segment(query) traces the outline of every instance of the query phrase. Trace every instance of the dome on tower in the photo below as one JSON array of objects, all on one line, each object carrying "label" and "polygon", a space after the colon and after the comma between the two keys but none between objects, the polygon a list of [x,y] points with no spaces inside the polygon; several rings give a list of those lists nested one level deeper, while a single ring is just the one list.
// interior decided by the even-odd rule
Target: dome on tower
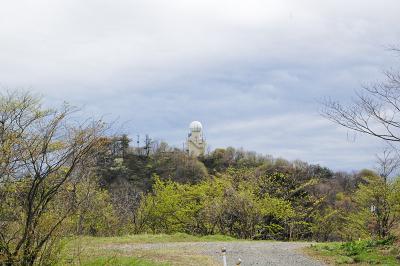
[{"label": "dome on tower", "polygon": [[202,131],[202,124],[198,121],[194,121],[190,123],[189,128],[191,132],[198,132]]}]

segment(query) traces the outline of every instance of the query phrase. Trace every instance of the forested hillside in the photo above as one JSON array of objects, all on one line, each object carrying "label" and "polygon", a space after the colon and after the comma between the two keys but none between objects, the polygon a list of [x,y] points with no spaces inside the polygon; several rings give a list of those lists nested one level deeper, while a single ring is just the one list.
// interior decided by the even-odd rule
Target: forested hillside
[{"label": "forested hillside", "polygon": [[[100,187],[110,195],[110,205],[117,216],[112,215],[118,225],[117,233],[168,233],[181,232],[204,235],[211,234],[223,234],[246,239],[311,240],[325,241],[357,239],[372,234],[389,234],[380,232],[378,221],[373,218],[374,213],[369,211],[374,198],[367,198],[366,194],[377,193],[384,188],[383,179],[371,169],[352,173],[336,172],[324,167],[300,161],[289,161],[229,147],[225,149],[217,149],[199,158],[191,157],[181,150],[169,147],[166,143],[152,142],[147,153],[140,149],[129,147],[129,139],[125,136],[108,140],[108,151],[98,161],[97,170]],[[101,229],[88,228],[86,233],[101,234],[107,233]],[[395,182],[390,189],[397,191],[398,186]]]}]

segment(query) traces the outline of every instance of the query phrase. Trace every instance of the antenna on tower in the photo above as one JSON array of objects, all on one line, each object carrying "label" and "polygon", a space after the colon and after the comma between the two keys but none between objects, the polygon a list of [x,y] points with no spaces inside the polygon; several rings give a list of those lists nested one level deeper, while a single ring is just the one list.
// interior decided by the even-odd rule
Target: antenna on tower
[{"label": "antenna on tower", "polygon": [[146,154],[146,157],[148,157],[150,153],[151,143],[152,145],[152,140],[150,139],[148,134],[146,134],[145,143],[144,149]]}]

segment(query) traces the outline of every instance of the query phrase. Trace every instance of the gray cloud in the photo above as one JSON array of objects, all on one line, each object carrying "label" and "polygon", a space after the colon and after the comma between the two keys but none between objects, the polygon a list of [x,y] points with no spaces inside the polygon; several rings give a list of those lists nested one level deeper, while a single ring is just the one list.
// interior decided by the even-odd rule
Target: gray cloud
[{"label": "gray cloud", "polygon": [[84,112],[91,115],[105,115],[111,120],[118,118],[125,123],[124,129],[133,136],[146,133],[179,146],[184,140],[188,124],[192,120],[201,120],[205,126],[207,137],[212,147],[234,146],[285,157],[319,163],[338,169],[352,169],[372,167],[375,153],[382,144],[367,137],[358,136],[355,141],[347,137],[348,133],[318,116],[318,100],[328,95],[346,101],[361,84],[382,78],[381,69],[396,65],[398,60],[385,50],[388,46],[397,44],[400,34],[398,12],[400,4],[397,0],[367,1],[355,0],[299,1],[257,0],[185,1],[179,0],[163,1],[159,0],[137,1],[118,0],[114,1],[97,0],[79,1],[22,0],[3,3],[0,13],[0,85],[4,88],[28,88],[45,96],[47,104],[56,104],[65,100],[84,108]]}]

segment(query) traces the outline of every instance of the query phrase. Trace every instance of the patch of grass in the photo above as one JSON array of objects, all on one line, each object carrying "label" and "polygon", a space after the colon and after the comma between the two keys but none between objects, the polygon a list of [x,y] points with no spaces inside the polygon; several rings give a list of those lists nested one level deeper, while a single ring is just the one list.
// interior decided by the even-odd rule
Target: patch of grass
[{"label": "patch of grass", "polygon": [[79,265],[86,266],[111,265],[130,266],[168,266],[172,264],[162,263],[157,263],[152,261],[140,259],[129,257],[96,257],[98,258],[89,259],[85,261],[81,264]]},{"label": "patch of grass", "polygon": [[386,239],[384,240],[369,240],[357,241],[342,243],[333,243],[312,245],[309,251],[311,251],[311,255],[335,264],[357,264],[364,265],[368,264],[395,265],[400,265],[400,262],[395,258],[399,254],[398,249],[393,245],[394,239]]},{"label": "patch of grass", "polygon": [[181,233],[171,235],[161,234],[154,235],[150,234],[132,235],[117,237],[72,237],[63,239],[63,245],[57,265],[128,265],[155,266],[178,265],[204,265],[205,261],[209,265],[214,265],[210,258],[194,254],[188,249],[185,254],[180,250],[163,248],[163,249],[146,250],[132,248],[136,244],[164,243],[171,242],[202,242],[209,241],[213,242],[226,241],[237,241],[234,238],[220,235],[204,236],[193,236]]},{"label": "patch of grass", "polygon": [[[146,234],[130,235],[114,237],[92,237],[86,236],[80,237],[80,240],[86,242],[84,243],[92,245],[97,244],[115,244],[138,243],[156,243],[179,242],[202,242],[206,241],[210,242],[227,241],[238,241],[234,238],[229,236],[220,235],[198,236],[189,235],[184,233],[177,233],[175,234]],[[68,240],[74,240],[72,238]]]},{"label": "patch of grass", "polygon": [[58,261],[56,265],[60,266],[67,265],[81,265],[85,266],[100,265],[117,265],[150,266],[168,266],[172,264],[146,258],[142,258],[141,254],[132,254],[120,250],[112,249],[105,249],[93,246],[88,245],[85,242],[81,243],[76,240],[71,242],[70,242],[63,248]]}]

